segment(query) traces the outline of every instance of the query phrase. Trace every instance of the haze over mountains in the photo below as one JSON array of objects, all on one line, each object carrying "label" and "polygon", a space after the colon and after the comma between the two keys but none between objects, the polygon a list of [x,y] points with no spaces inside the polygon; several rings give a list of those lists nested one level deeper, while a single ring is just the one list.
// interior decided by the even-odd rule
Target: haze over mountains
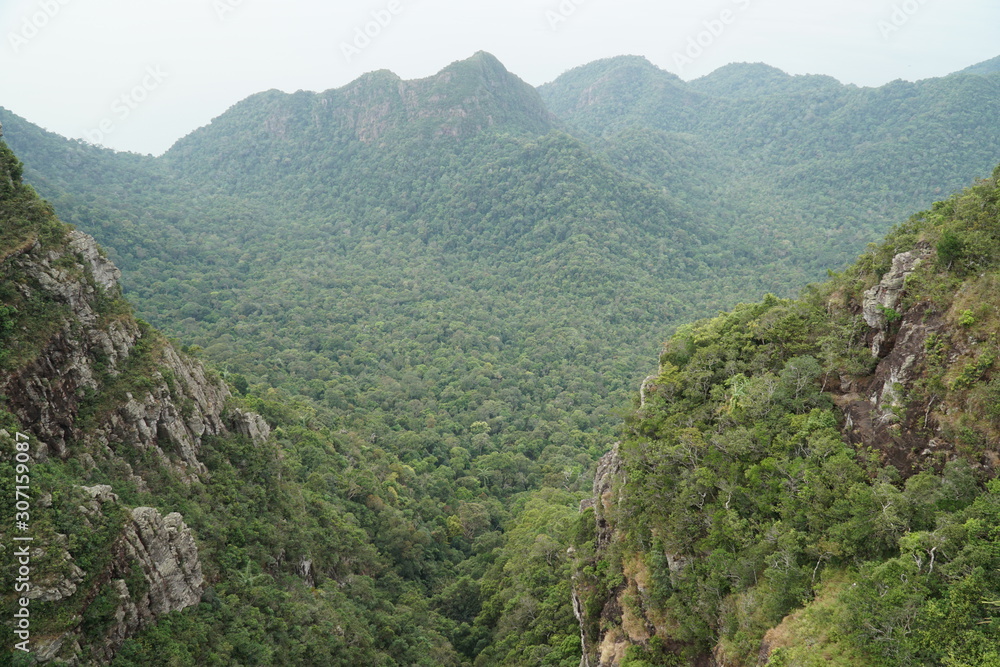
[{"label": "haze over mountains", "polygon": [[[663,326],[771,291],[785,295],[842,264],[903,217],[988,172],[997,154],[999,81],[994,76],[960,76],[862,90],[822,76],[790,76],[762,65],[732,65],[688,84],[636,57],[616,58],[577,68],[536,92],[482,52],[423,81],[403,82],[388,72],[375,72],[340,90],[288,95],[272,91],[251,97],[155,159],[116,154],[46,135],[5,113],[7,140],[24,160],[41,193],[60,205],[62,216],[93,232],[130,276],[143,313],[143,290],[157,284],[139,268],[141,259],[184,251],[213,292],[229,289],[216,273],[257,255],[245,247],[273,245],[272,236],[306,248],[331,244],[330,257],[371,251],[365,240],[418,264],[421,259],[519,284],[540,274],[561,276],[571,291],[585,289],[585,280],[627,302],[644,328],[633,341],[656,339]],[[132,230],[108,221],[85,219],[88,197],[133,222]],[[165,266],[163,280],[191,278]],[[587,270],[570,268],[586,256]]]},{"label": "haze over mountains", "polygon": [[[277,359],[306,337],[351,340],[330,318],[366,330],[353,340],[363,348],[374,335],[379,349],[393,346],[395,332],[417,326],[424,335],[443,339],[436,312],[457,312],[462,326],[502,340],[509,358],[541,357],[521,334],[537,330],[540,340],[575,339],[604,365],[596,369],[620,401],[642,376],[668,327],[769,292],[787,295],[844,263],[899,220],[989,172],[1000,150],[1000,78],[964,75],[864,90],[821,76],[792,77],[762,65],[732,65],[688,84],[636,57],[613,58],[572,70],[536,93],[488,54],[480,53],[425,80],[404,82],[388,72],[375,72],[342,89],[320,93],[259,93],[180,141],[162,158],[118,154],[51,136],[6,113],[2,116],[8,142],[28,165],[28,177],[67,220],[94,234],[126,274],[125,283],[144,318],[206,349],[209,359],[235,366],[248,377],[299,392],[307,381],[321,400],[345,350],[316,340],[308,364],[296,354],[295,371]],[[286,321],[288,293],[305,308],[292,326]],[[415,310],[402,321],[397,306],[401,287]],[[349,398],[366,389],[337,387]],[[347,292],[368,285],[358,301]],[[280,321],[280,334],[260,325]],[[238,321],[255,313],[253,325]]]},{"label": "haze over mountains", "polygon": [[[572,560],[565,550],[580,534],[575,507],[591,491],[591,466],[621,433],[621,417],[673,327],[769,293],[788,296],[841,267],[896,224],[992,172],[1000,154],[1000,74],[993,60],[944,78],[859,89],[823,76],[791,76],[762,64],[734,64],[687,83],[637,57],[612,58],[576,68],[536,91],[485,52],[423,80],[405,81],[384,70],[323,93],[267,91],[247,98],[158,157],[122,154],[58,137],[0,108],[5,140],[26,166],[24,174],[62,219],[96,238],[122,272],[125,292],[141,316],[220,369],[245,404],[265,415],[294,459],[299,482],[351,519],[351,565],[318,574],[342,582],[358,561],[378,553],[368,620],[384,612],[401,626],[412,608],[424,615],[397,655],[418,656],[421,636],[433,645],[441,664],[578,664],[581,639],[569,595]],[[295,575],[275,544],[252,551],[251,560],[218,564],[221,581],[265,561],[270,575]],[[370,651],[391,663],[394,637],[362,641]],[[279,656],[287,638],[256,628],[253,637]],[[206,612],[209,626],[230,628],[223,612]]]}]

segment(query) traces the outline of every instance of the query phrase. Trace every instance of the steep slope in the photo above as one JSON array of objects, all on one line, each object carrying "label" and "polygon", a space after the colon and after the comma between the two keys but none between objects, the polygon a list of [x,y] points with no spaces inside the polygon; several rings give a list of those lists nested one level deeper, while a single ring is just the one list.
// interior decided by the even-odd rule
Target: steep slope
[{"label": "steep slope", "polygon": [[[175,665],[216,664],[324,665],[397,664],[459,665],[460,659],[438,629],[449,622],[432,609],[423,592],[400,581],[385,551],[420,530],[424,546],[432,550],[430,532],[405,520],[400,505],[413,503],[416,472],[344,431],[335,436],[300,407],[283,401],[234,399],[227,384],[133,315],[120,293],[118,272],[89,236],[65,226],[21,179],[22,168],[6,146],[0,144],[0,438],[3,448],[0,475],[5,521],[0,537],[11,549],[29,544],[28,557],[5,559],[4,580],[26,584],[3,592],[5,607],[31,620],[0,630],[15,664],[134,665],[166,660]],[[325,480],[313,489],[305,483],[311,475]],[[380,487],[390,473],[393,491]],[[276,431],[253,408],[266,412]],[[446,550],[446,535],[435,539]]]},{"label": "steep slope", "polygon": [[[30,590],[31,638],[18,636],[42,662],[76,655],[104,662],[116,653],[125,639],[163,615],[198,603],[204,581],[194,538],[179,513],[162,514],[152,507],[126,508],[107,485],[83,486],[83,479],[116,467],[118,483],[137,489],[147,487],[143,459],[190,485],[208,472],[198,458],[203,437],[227,434],[221,410],[229,391],[221,381],[208,378],[200,366],[181,356],[145,326],[133,319],[118,290],[118,270],[104,258],[91,237],[65,228],[29,188],[20,183],[21,168],[7,148],[0,145],[0,210],[3,283],[0,329],[0,390],[3,416],[5,516],[14,517],[15,449],[19,484],[28,486],[30,512],[18,505],[19,517],[30,518],[32,544]],[[83,471],[77,486],[59,486],[67,478],[55,473],[71,461]],[[13,646],[10,627],[4,625],[6,646]],[[66,532],[71,525],[76,533],[68,540]],[[12,537],[4,526],[4,539]]]},{"label": "steep slope", "polygon": [[995,287],[1000,279],[1000,167],[990,178],[910,219],[848,270],[791,302],[773,297],[680,329],[665,345],[657,373],[647,378],[624,440],[602,460],[585,516],[592,530],[580,544],[575,587],[585,646],[585,666],[606,667],[628,664],[773,665],[841,664],[846,665],[979,665],[997,659],[995,605],[1000,589],[995,523],[1000,512],[997,447],[1000,442],[1000,381],[996,376],[1000,308]]}]

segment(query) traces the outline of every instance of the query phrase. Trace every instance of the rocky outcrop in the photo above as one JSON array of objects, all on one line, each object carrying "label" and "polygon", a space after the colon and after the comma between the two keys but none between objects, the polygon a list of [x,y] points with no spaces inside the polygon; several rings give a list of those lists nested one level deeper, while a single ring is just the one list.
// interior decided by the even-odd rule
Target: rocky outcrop
[{"label": "rocky outcrop", "polygon": [[164,464],[174,468],[190,479],[207,472],[198,458],[201,438],[205,435],[217,435],[227,432],[223,418],[224,404],[230,394],[223,382],[210,380],[201,365],[184,359],[170,346],[165,346],[161,353],[158,373],[161,384],[141,394],[126,393],[124,402],[107,415],[92,437],[113,448],[115,442],[123,442],[156,452]]},{"label": "rocky outcrop", "polygon": [[[919,468],[924,460],[942,443],[935,437],[934,410],[944,397],[912,390],[928,372],[928,342],[933,337],[948,338],[949,326],[942,312],[927,302],[919,302],[906,309],[900,307],[906,281],[929,256],[929,250],[919,250],[897,254],[893,259],[892,268],[878,284],[865,292],[862,313],[865,321],[871,328],[871,354],[880,360],[871,376],[844,381],[843,392],[834,398],[844,415],[844,433],[850,443],[877,448],[882,452],[885,460],[906,475]],[[959,356],[963,349],[952,350],[951,356]],[[887,311],[893,314],[893,323],[886,316]]]},{"label": "rocky outcrop", "polygon": [[[163,614],[183,609],[199,602],[204,581],[195,540],[179,513],[171,513],[164,517],[155,508],[139,507],[131,511],[131,523],[126,525],[122,538],[124,546],[124,561],[129,563],[129,569],[137,567],[142,571],[144,584],[139,591],[130,591],[124,578],[112,579],[111,584],[121,601],[115,613],[115,621],[102,648],[105,658],[110,659],[124,641]],[[121,574],[125,568],[119,565],[116,574]]]},{"label": "rocky outcrop", "polygon": [[[183,357],[169,344],[156,346],[144,338],[151,336],[128,314],[101,313],[100,303],[118,297],[120,271],[104,257],[92,238],[74,230],[61,250],[42,252],[38,243],[29,251],[10,259],[23,278],[17,285],[25,299],[39,295],[63,308],[66,315],[41,346],[33,359],[7,377],[0,377],[0,394],[6,395],[8,408],[47,446],[39,455],[67,459],[73,455],[72,447],[93,444],[110,456],[120,444],[154,452],[161,462],[191,481],[207,471],[197,457],[202,436],[226,433],[222,412],[230,391],[222,381],[210,379],[199,364]],[[80,417],[137,356],[140,343],[147,343],[143,352],[154,356],[155,369],[144,378],[142,390],[131,390],[94,413],[94,422],[81,423]],[[245,416],[244,422],[254,422],[254,436],[267,432],[258,416]]]},{"label": "rocky outcrop", "polygon": [[138,324],[130,320],[117,320],[101,324],[95,305],[101,295],[117,288],[117,269],[111,271],[91,238],[78,232],[70,232],[69,241],[61,252],[52,250],[43,252],[37,240],[28,251],[10,259],[14,270],[24,277],[15,284],[25,299],[43,297],[65,313],[60,325],[43,340],[35,358],[6,378],[0,377],[0,392],[6,396],[8,406],[26,426],[30,424],[40,442],[47,443],[48,451],[40,452],[44,456],[50,454],[64,458],[68,455],[67,444],[75,439],[74,424],[83,396],[99,388],[97,359],[101,359],[109,374],[114,375],[125,361],[139,336]]},{"label": "rocky outcrop", "polygon": [[69,246],[79,257],[89,269],[91,275],[98,286],[108,292],[116,290],[121,276],[121,271],[102,254],[93,238],[81,232],[74,230],[69,233]]},{"label": "rocky outcrop", "polygon": [[42,576],[34,582],[28,596],[32,600],[37,600],[43,602],[55,602],[68,598],[77,592],[78,586],[84,579],[86,573],[77,566],[68,550],[68,537],[64,534],[56,534],[55,538],[48,547],[37,547],[32,550],[32,562],[43,562],[49,551],[53,551]]},{"label": "rocky outcrop", "polygon": [[271,431],[270,427],[263,418],[258,414],[250,412],[246,412],[238,408],[236,408],[231,411],[229,424],[232,431],[248,438],[257,445],[267,440]]},{"label": "rocky outcrop", "polygon": [[888,331],[893,317],[898,317],[896,310],[904,293],[906,278],[912,274],[920,263],[927,258],[928,252],[912,251],[898,254],[893,258],[891,269],[884,275],[879,283],[864,293],[863,316],[866,323],[875,330],[871,345],[872,354],[876,357],[884,356],[887,341],[889,337]]},{"label": "rocky outcrop", "polygon": [[[200,600],[204,580],[195,539],[179,513],[164,516],[154,508],[140,507],[131,510],[112,548],[113,555],[103,572],[92,573],[87,605],[93,604],[99,593],[110,595],[116,604],[102,641],[83,642],[79,617],[69,630],[55,637],[40,640],[36,648],[39,661],[76,664],[81,660],[105,663],[111,660],[124,641],[163,615],[197,604]],[[85,523],[95,530],[100,520],[120,499],[107,484],[81,488],[87,498],[79,508]],[[84,573],[70,561],[73,576],[53,586],[32,589],[31,599],[57,600],[69,597],[84,579]]]},{"label": "rocky outcrop", "polygon": [[618,500],[615,496],[615,486],[620,482],[623,469],[623,463],[619,451],[619,443],[615,443],[611,451],[605,454],[599,461],[593,486],[593,492],[596,524],[597,546],[600,549],[606,548],[610,543],[613,536],[613,528],[610,518],[611,512]]}]

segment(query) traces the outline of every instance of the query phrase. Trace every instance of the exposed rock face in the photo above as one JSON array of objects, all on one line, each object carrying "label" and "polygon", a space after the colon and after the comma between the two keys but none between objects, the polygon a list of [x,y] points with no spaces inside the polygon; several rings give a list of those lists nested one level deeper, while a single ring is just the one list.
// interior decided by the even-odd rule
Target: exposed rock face
[{"label": "exposed rock face", "polygon": [[[61,326],[45,343],[35,360],[11,376],[0,379],[0,392],[7,396],[9,406],[24,424],[30,424],[41,442],[47,443],[51,451],[42,453],[66,458],[67,444],[75,438],[73,425],[84,391],[98,389],[95,358],[104,357],[109,373],[115,374],[127,357],[139,336],[138,326],[132,320],[116,320],[103,327],[99,326],[99,317],[94,306],[101,290],[117,290],[117,272],[101,257],[92,238],[78,232],[71,232],[65,253],[50,251],[43,254],[38,243],[11,260],[26,278],[16,286],[26,297],[39,290],[52,301],[65,307],[68,313]],[[88,281],[88,273],[95,277]]]},{"label": "exposed rock face", "polygon": [[[882,451],[887,461],[906,475],[935,446],[936,440],[928,437],[928,429],[932,427],[932,399],[918,404],[910,398],[910,389],[925,371],[927,364],[927,341],[933,334],[947,334],[948,326],[941,313],[936,312],[926,303],[919,303],[903,312],[897,310],[904,292],[904,281],[929,256],[928,252],[913,251],[898,254],[893,259],[892,268],[877,285],[865,292],[863,316],[867,324],[874,329],[871,351],[880,360],[873,374],[847,387],[844,394],[835,398],[845,417],[844,432],[850,442],[875,447]],[[889,336],[890,325],[885,316],[885,308],[898,312],[899,320],[894,332]]]},{"label": "exposed rock face", "polygon": [[[109,590],[117,602],[109,628],[100,642],[84,642],[79,617],[75,618],[69,630],[57,636],[38,640],[35,649],[39,663],[78,664],[102,664],[110,661],[125,640],[156,620],[161,615],[199,603],[204,582],[195,539],[179,513],[171,513],[164,517],[154,508],[140,507],[132,510],[113,543],[111,559],[102,572],[94,573],[86,599],[89,606],[102,589]],[[45,601],[63,600],[75,593],[79,584],[85,580],[85,575],[65,550],[66,539],[56,539],[68,568],[62,568],[63,578],[52,583],[42,582],[30,592],[30,598]],[[91,487],[80,487],[87,498],[79,508],[84,524],[93,528],[120,500],[108,484]],[[45,549],[40,549],[32,556],[37,559]]]},{"label": "exposed rock face", "polygon": [[311,587],[315,587],[315,581],[312,560],[308,559],[304,556],[302,556],[296,569],[296,573]]},{"label": "exposed rock face", "polygon": [[183,358],[168,344],[158,351],[158,369],[152,378],[153,386],[140,394],[128,393],[124,402],[100,414],[98,423],[82,429],[77,419],[88,396],[100,391],[102,382],[120,375],[144,333],[132,317],[100,317],[96,304],[103,294],[117,295],[120,272],[100,252],[92,237],[71,231],[65,252],[50,251],[43,254],[36,243],[34,248],[12,259],[27,278],[17,286],[26,295],[37,289],[69,311],[61,326],[43,345],[36,359],[6,378],[0,378],[0,392],[7,397],[8,408],[48,447],[39,455],[69,459],[71,443],[85,441],[113,449],[119,443],[156,452],[161,461],[191,480],[206,471],[197,457],[202,435],[227,432],[221,416],[229,391],[223,382],[209,379],[200,365]]},{"label": "exposed rock face", "polygon": [[905,287],[905,280],[927,256],[925,253],[906,252],[895,255],[890,271],[886,273],[878,284],[864,293],[863,316],[867,324],[877,331],[871,343],[872,354],[877,357],[883,356],[888,335],[889,323],[887,313],[894,312],[902,297]]},{"label": "exposed rock face", "polygon": [[619,443],[616,443],[612,449],[600,459],[595,477],[593,488],[595,503],[595,517],[597,525],[597,545],[599,549],[606,548],[612,539],[613,533],[613,527],[610,522],[609,515],[617,500],[614,496],[614,487],[622,475],[623,463],[619,453]]},{"label": "exposed rock face", "polygon": [[140,507],[132,510],[132,525],[127,527],[124,537],[127,555],[139,562],[150,589],[138,600],[133,600],[139,618],[148,619],[196,604],[200,599],[203,577],[196,544],[180,513],[171,513],[164,517],[155,508]]},{"label": "exposed rock face", "polygon": [[93,238],[79,231],[71,231],[69,235],[69,247],[76,252],[89,268],[92,275],[97,285],[107,291],[112,291],[118,286],[121,275],[121,271],[105,257],[101,253]]},{"label": "exposed rock face", "polygon": [[[227,433],[226,421],[256,442],[265,440],[271,430],[258,414],[236,410],[233,417],[222,417],[229,390],[221,380],[211,378],[200,364],[179,354],[170,344],[138,323],[120,300],[119,270],[103,256],[91,236],[72,231],[57,250],[43,250],[38,241],[23,244],[3,260],[25,300],[53,304],[47,332],[13,370],[0,373],[0,391],[4,408],[14,414],[31,437],[33,461],[54,457],[77,460],[85,472],[101,467],[122,470],[141,491],[147,485],[123,454],[152,451],[153,458],[189,482],[207,474],[199,456],[203,436]],[[39,536],[32,551],[33,575],[30,599],[78,606],[68,610],[60,630],[36,639],[34,655],[40,663],[75,664],[104,664],[111,661],[123,642],[164,614],[199,603],[204,581],[195,538],[178,513],[162,514],[151,506],[124,510],[110,485],[80,487],[79,523],[109,539],[111,553],[96,572],[84,571],[74,559],[66,536],[53,532]],[[83,618],[96,599],[109,600],[118,603],[100,641],[83,635]],[[38,508],[52,507],[51,493],[38,498]],[[305,563],[306,575],[312,577],[312,563]]]},{"label": "exposed rock face", "polygon": [[236,407],[231,413],[230,418],[230,428],[235,432],[248,438],[257,445],[266,441],[270,434],[271,429],[264,419],[260,415],[250,412],[246,412]]},{"label": "exposed rock face", "polygon": [[[201,436],[226,433],[222,415],[226,398],[231,394],[222,382],[208,380],[201,366],[181,358],[172,347],[166,346],[162,351],[160,377],[163,383],[139,397],[127,393],[127,401],[116,408],[97,431],[98,437],[102,443],[126,442],[156,451],[165,465],[172,466],[191,478],[207,472],[198,458]],[[173,383],[167,383],[165,376],[172,378]]]},{"label": "exposed rock face", "polygon": [[32,550],[32,561],[37,562],[43,561],[47,550],[55,549],[57,554],[54,559],[57,564],[47,566],[42,579],[34,582],[28,596],[32,600],[37,600],[43,602],[54,602],[65,599],[73,595],[77,591],[78,585],[85,579],[85,572],[78,567],[67,550],[68,540],[66,535],[57,534],[54,545],[43,548],[38,546]]},{"label": "exposed rock face", "polygon": [[[92,598],[103,584],[111,590],[118,603],[111,624],[103,641],[89,645],[90,657],[98,663],[108,663],[126,640],[164,614],[186,608],[199,602],[204,581],[194,537],[178,513],[169,514],[165,517],[152,507],[138,507],[132,510],[113,548],[114,556],[105,571],[97,576]],[[78,627],[52,639],[39,641],[37,654],[41,663],[54,661],[75,663],[82,655],[81,638]],[[106,511],[108,505],[118,504],[118,497],[107,484],[93,487],[82,487],[91,499],[79,508],[84,515],[93,518]],[[135,574],[141,574],[143,584],[130,591],[128,581],[135,581]],[[84,578],[81,572],[77,584]],[[39,599],[47,599],[39,593]]]}]

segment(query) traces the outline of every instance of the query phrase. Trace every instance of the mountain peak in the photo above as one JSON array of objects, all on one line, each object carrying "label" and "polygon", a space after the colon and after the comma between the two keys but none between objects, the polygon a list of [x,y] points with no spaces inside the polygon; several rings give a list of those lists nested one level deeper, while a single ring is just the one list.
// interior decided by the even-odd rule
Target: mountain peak
[{"label": "mountain peak", "polygon": [[446,70],[458,66],[466,65],[467,66],[477,66],[487,70],[498,72],[509,75],[509,72],[499,59],[488,51],[479,50],[467,59],[456,61],[444,69]]},{"label": "mountain peak", "polygon": [[380,142],[389,135],[403,140],[414,137],[469,137],[486,130],[495,129],[517,133],[542,134],[552,128],[552,118],[535,89],[511,73],[491,54],[479,51],[468,59],[452,63],[436,74],[423,79],[404,80],[389,70],[370,71],[344,87],[319,93],[300,91],[291,95],[275,91],[254,95],[242,101],[210,124],[179,141],[167,154],[176,156],[207,151],[213,161],[232,159],[235,146],[253,147],[252,154],[274,153],[273,159],[285,159],[288,146],[303,143],[360,141],[364,143]]},{"label": "mountain peak", "polygon": [[817,75],[792,75],[782,70],[758,61],[757,63],[731,63],[719,68],[707,75],[691,81],[689,85],[695,90],[710,95],[722,97],[753,98],[776,94],[793,93],[840,85],[833,77]]},{"label": "mountain peak", "polygon": [[544,85],[539,90],[552,112],[561,119],[576,123],[582,120],[581,114],[592,116],[594,123],[582,122],[579,127],[597,135],[613,133],[633,124],[638,111],[655,105],[672,113],[684,114],[694,101],[685,83],[677,76],[659,68],[645,58],[637,56],[620,56],[601,60],[568,71],[552,82]]},{"label": "mountain peak", "polygon": [[402,88],[406,97],[410,119],[435,118],[446,122],[435,130],[436,134],[458,136],[474,134],[489,127],[502,127],[542,134],[551,128],[551,117],[537,91],[531,86],[513,74],[493,55],[484,51],[479,51],[469,58],[452,63],[433,76],[403,83]]}]

